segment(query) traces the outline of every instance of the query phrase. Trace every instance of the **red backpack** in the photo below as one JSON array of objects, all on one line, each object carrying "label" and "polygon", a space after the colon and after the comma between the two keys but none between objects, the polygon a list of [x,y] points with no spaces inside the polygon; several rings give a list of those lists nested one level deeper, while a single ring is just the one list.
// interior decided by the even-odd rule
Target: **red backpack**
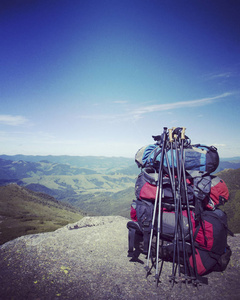
[{"label": "red backpack", "polygon": [[219,209],[212,211],[204,211],[201,215],[201,221],[195,222],[195,226],[193,226],[193,231],[194,239],[196,243],[196,247],[200,249],[210,251],[221,256],[224,252],[227,244],[227,236],[229,231],[227,224],[227,217],[226,213]]},{"label": "red backpack", "polygon": [[205,208],[209,210],[214,210],[220,206],[221,205],[223,205],[228,201],[229,197],[229,192],[226,184],[222,179],[217,176],[215,176],[211,175],[211,189],[209,197],[207,197],[204,201]]}]

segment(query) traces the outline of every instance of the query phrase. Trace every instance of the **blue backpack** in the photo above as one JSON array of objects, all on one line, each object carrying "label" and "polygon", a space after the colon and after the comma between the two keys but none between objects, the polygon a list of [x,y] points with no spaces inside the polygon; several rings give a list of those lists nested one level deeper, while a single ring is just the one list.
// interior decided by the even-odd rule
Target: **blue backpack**
[{"label": "blue backpack", "polygon": [[[188,172],[188,170],[194,170],[206,172],[210,174],[216,170],[219,164],[219,157],[217,149],[213,146],[209,146],[198,144],[194,145],[188,144],[184,148],[185,158],[184,156],[185,164],[185,168]],[[145,146],[138,150],[135,156],[135,161],[139,167],[143,167],[150,166],[156,167],[159,163],[161,158],[161,146],[157,144],[152,144]],[[176,168],[176,151],[174,149],[174,161],[172,164],[171,151],[167,151],[168,161],[170,162],[170,166],[174,165]],[[167,167],[166,157],[164,160],[164,166]]]}]

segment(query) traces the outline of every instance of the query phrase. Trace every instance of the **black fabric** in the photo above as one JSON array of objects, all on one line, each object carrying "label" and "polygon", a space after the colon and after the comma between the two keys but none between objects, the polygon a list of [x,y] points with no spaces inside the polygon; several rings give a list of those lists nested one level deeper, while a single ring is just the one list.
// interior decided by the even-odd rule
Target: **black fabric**
[{"label": "black fabric", "polygon": [[230,258],[232,254],[232,252],[229,245],[227,245],[225,251],[219,258],[216,264],[213,268],[212,270],[218,272],[222,272],[226,269],[228,264],[230,260]]},{"label": "black fabric", "polygon": [[144,244],[144,253],[146,253],[148,252],[148,248],[150,235],[152,224],[153,211],[154,207],[153,203],[148,201],[141,200],[137,200],[136,203],[137,203],[136,210],[137,218],[140,229],[141,230],[143,234]]},{"label": "black fabric", "polygon": [[208,152],[206,156],[206,171],[209,173],[211,173],[215,171],[219,165],[219,156],[217,150],[218,149],[213,146],[209,147],[208,148]]},{"label": "black fabric", "polygon": [[129,247],[128,252],[128,257],[132,257],[134,256],[135,240],[135,236],[136,232],[140,232],[140,230],[139,226],[137,222],[130,221],[127,223],[128,233],[128,243]]}]

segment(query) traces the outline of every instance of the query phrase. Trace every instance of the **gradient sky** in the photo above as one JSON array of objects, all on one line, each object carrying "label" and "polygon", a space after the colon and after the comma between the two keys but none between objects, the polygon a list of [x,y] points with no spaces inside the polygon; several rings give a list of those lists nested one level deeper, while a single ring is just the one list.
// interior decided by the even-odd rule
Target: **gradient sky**
[{"label": "gradient sky", "polygon": [[240,156],[240,141],[239,137],[240,113],[240,1],[223,0],[126,0],[35,0],[1,0],[0,7],[0,138],[1,145],[0,154],[66,155],[93,155],[133,157],[139,148],[153,142],[152,135],[162,134],[163,127],[186,127],[186,133],[193,142],[216,146],[221,157]]}]

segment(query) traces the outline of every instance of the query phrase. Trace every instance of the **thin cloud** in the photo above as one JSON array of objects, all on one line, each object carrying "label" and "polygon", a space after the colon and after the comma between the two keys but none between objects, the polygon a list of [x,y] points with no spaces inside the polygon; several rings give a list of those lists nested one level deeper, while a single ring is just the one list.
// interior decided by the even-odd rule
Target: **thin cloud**
[{"label": "thin cloud", "polygon": [[224,72],[222,73],[216,73],[208,74],[206,77],[206,79],[210,80],[221,79],[221,78],[224,79],[232,77],[233,73],[232,75],[232,72]]},{"label": "thin cloud", "polygon": [[172,110],[183,108],[193,107],[200,106],[208,105],[214,102],[223,98],[225,98],[233,94],[228,92],[217,96],[194,100],[187,101],[183,101],[171,103],[162,104],[154,105],[150,105],[130,110],[129,108],[126,113],[112,114],[104,114],[84,115],[80,115],[79,118],[84,119],[88,119],[98,121],[103,121],[118,122],[119,120],[124,121],[133,120],[131,121],[135,122],[142,118],[146,114],[157,112],[166,111],[170,114]]},{"label": "thin cloud", "polygon": [[222,94],[214,97],[210,97],[201,99],[187,101],[183,101],[172,103],[162,104],[156,105],[152,105],[139,108],[133,111],[132,113],[136,119],[138,119],[144,114],[160,111],[164,111],[173,110],[181,108],[191,107],[202,106],[210,104],[217,100],[224,98],[228,96],[232,95],[232,93],[224,93]]},{"label": "thin cloud", "polygon": [[21,116],[5,115],[0,115],[0,124],[8,125],[13,126],[17,126],[22,125],[28,122],[28,121],[25,117]]}]

